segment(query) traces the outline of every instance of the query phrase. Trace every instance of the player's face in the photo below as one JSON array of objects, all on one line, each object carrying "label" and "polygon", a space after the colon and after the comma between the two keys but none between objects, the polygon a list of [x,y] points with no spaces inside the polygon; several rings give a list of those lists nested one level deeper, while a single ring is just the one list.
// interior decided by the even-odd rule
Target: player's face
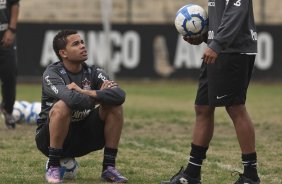
[{"label": "player's face", "polygon": [[88,59],[87,51],[85,45],[84,41],[81,38],[79,34],[72,34],[74,35],[70,35],[67,37],[67,41],[68,41],[65,49],[64,50],[65,57],[68,61],[73,62],[82,62]]}]

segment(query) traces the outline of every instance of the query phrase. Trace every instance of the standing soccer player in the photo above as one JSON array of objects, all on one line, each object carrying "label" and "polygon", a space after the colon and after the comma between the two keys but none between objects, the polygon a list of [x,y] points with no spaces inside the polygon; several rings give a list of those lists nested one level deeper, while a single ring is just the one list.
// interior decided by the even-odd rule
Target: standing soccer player
[{"label": "standing soccer player", "polygon": [[53,48],[60,61],[50,65],[46,69],[43,75],[42,90],[42,106],[40,116],[37,122],[38,126],[36,133],[36,141],[38,149],[49,158],[45,177],[48,183],[59,183],[63,181],[60,175],[60,159],[64,157],[78,157],[83,156],[91,152],[104,148],[104,157],[101,178],[109,182],[122,183],[126,183],[127,179],[119,173],[115,166],[115,162],[118,150],[118,146],[123,126],[123,112],[122,105],[125,100],[125,92],[120,88],[116,82],[110,80],[107,74],[101,69],[94,66],[90,67],[85,62],[88,58],[85,44],[78,33],[73,30],[62,30],[54,37],[53,44]]},{"label": "standing soccer player", "polygon": [[209,22],[209,30],[207,35],[200,36],[196,38],[183,38],[191,44],[197,45],[205,41],[209,47],[204,52],[199,81],[199,85],[195,102],[196,121],[194,129],[190,155],[187,167],[180,170],[170,181],[160,182],[163,184],[197,184],[201,183],[201,167],[214,132],[214,112],[216,107],[224,106],[234,125],[242,153],[242,162],[244,167],[244,171],[239,177],[235,184],[259,184],[260,182],[257,171],[257,156],[255,148],[255,134],[252,121],[246,109],[245,105],[247,90],[251,76],[257,51],[257,35],[254,21],[252,0],[209,0],[208,4]]},{"label": "standing soccer player", "polygon": [[17,58],[16,53],[16,41],[15,43],[16,32],[19,10],[19,0],[2,0],[0,3],[0,63],[0,77],[2,84],[1,83],[2,97],[2,101],[0,107],[1,111],[4,115],[6,127],[10,129],[14,129],[16,125],[15,126],[15,121],[12,115],[13,109],[14,104],[16,96],[16,77],[17,73],[16,62]]}]

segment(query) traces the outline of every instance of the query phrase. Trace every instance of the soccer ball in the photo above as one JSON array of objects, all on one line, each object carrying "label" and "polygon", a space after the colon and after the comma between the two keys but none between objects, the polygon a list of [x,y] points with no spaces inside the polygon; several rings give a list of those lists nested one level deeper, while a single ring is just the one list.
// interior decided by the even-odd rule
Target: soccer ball
[{"label": "soccer ball", "polygon": [[14,118],[16,123],[18,123],[24,121],[25,117],[24,110],[25,112],[25,106],[18,101],[15,101],[12,114]]},{"label": "soccer ball", "polygon": [[208,29],[208,17],[207,13],[201,6],[194,4],[189,4],[180,8],[176,14],[175,22],[175,26],[178,32],[183,36],[191,37],[202,34],[206,33]]},{"label": "soccer ball", "polygon": [[30,104],[26,110],[26,115],[25,119],[26,123],[36,123],[37,120],[39,116],[39,114],[41,110],[41,103],[39,102],[34,102]]},{"label": "soccer ball", "polygon": [[[64,158],[60,159],[60,165],[61,167],[60,172],[61,178],[68,179],[75,179],[76,177],[76,175],[78,171],[78,162],[74,159],[76,158],[65,157],[67,158]],[[49,159],[48,159],[45,166],[46,172],[48,168]]]},{"label": "soccer ball", "polygon": [[36,123],[37,120],[39,116],[39,114],[41,110],[41,102],[33,102],[31,103],[27,101],[15,101],[12,114],[16,122],[17,123],[24,122],[32,124]]},{"label": "soccer ball", "polygon": [[64,158],[60,160],[61,170],[61,177],[65,179],[75,179],[76,177],[76,176],[78,169],[78,164],[76,160],[74,159],[76,158]]},{"label": "soccer ball", "polygon": [[[29,110],[31,106],[31,103],[27,101],[21,100],[22,101],[18,101],[18,103],[21,107],[22,112],[24,116],[22,120],[23,121],[25,122],[27,117],[28,117],[30,110]],[[15,109],[15,104],[14,107]]]}]

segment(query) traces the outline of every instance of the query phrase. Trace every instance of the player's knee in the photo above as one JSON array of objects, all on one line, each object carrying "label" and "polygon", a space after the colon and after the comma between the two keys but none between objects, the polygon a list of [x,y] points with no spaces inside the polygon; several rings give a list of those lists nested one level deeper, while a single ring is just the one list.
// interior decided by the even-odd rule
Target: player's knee
[{"label": "player's knee", "polygon": [[213,115],[214,111],[214,107],[212,107],[205,105],[195,105],[194,109],[195,107],[196,116],[209,116]]},{"label": "player's knee", "polygon": [[100,109],[100,115],[102,118],[103,119],[107,118],[105,117],[108,116],[112,116],[117,117],[115,118],[122,117],[123,115],[123,106],[121,105],[115,106],[111,106],[105,105],[107,106],[102,106]]},{"label": "player's knee", "polygon": [[122,105],[117,105],[119,106],[112,106],[108,108],[108,113],[115,115],[113,116],[119,116],[117,117],[123,116],[123,109]]},{"label": "player's knee", "polygon": [[49,113],[49,117],[51,118],[58,117],[64,118],[62,117],[67,117],[71,116],[71,110],[66,104],[66,103],[60,100],[61,101],[56,102],[51,109]]},{"label": "player's knee", "polygon": [[236,105],[232,106],[226,107],[226,110],[229,115],[232,119],[237,118],[243,117],[247,114],[246,110],[245,105]]},{"label": "player's knee", "polygon": [[114,106],[112,109],[113,113],[117,114],[118,115],[122,115],[123,113],[123,109],[122,105],[117,105],[119,106]]}]

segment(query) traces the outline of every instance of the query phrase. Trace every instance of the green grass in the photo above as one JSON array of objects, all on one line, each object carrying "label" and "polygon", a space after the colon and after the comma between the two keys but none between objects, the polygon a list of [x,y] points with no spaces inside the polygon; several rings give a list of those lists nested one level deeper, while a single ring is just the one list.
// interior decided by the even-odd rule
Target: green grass
[{"label": "green grass", "polygon": [[[127,98],[124,108],[125,122],[117,160],[117,166],[123,174],[129,178],[131,184],[158,184],[161,180],[168,179],[179,170],[180,166],[185,166],[187,162],[187,156],[190,150],[191,137],[194,120],[194,114],[193,105],[197,84],[189,81],[175,81],[133,82],[121,81],[119,85],[127,91]],[[252,83],[249,90],[247,106],[254,122],[256,130],[257,149],[259,165],[259,174],[263,184],[281,184],[282,156],[282,88],[282,84],[270,84]],[[7,130],[1,118],[0,127],[0,183],[19,183],[36,184],[45,183],[43,176],[46,158],[36,148],[34,138],[36,126],[27,124],[19,124],[16,130]],[[233,170],[242,170],[241,161],[241,154],[233,126],[223,108],[217,108],[216,113],[215,133],[208,152],[208,156],[204,163],[202,174],[204,184],[232,184],[237,178],[230,175]],[[80,183],[103,184],[99,179],[101,170],[102,150],[77,159],[80,164],[78,178],[74,181],[66,181],[66,183]],[[40,85],[18,84],[17,100],[40,101],[41,91]]]}]

